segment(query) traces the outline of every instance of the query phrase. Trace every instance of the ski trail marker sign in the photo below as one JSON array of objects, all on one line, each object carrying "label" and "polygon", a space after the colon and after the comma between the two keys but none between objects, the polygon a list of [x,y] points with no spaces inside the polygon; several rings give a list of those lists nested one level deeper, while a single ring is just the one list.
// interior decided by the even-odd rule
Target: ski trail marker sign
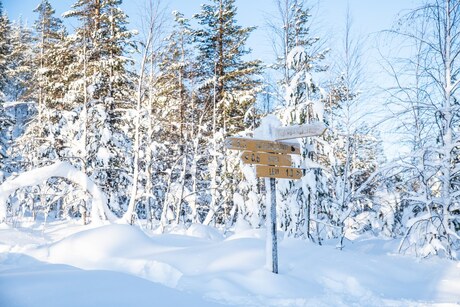
[{"label": "ski trail marker sign", "polygon": [[262,177],[288,179],[300,179],[303,175],[303,169],[300,168],[284,167],[265,165],[256,165],[256,176],[258,177]]},{"label": "ski trail marker sign", "polygon": [[322,122],[315,122],[313,123],[300,125],[296,125],[284,127],[279,127],[275,129],[275,140],[282,140],[299,138],[315,136],[320,136],[325,132],[326,128],[325,124]]},{"label": "ski trail marker sign", "polygon": [[227,149],[238,150],[244,150],[254,152],[278,153],[285,154],[300,154],[300,148],[298,144],[292,144],[288,143],[276,142],[264,140],[260,140],[248,138],[234,137],[230,137],[225,140],[225,145]]},{"label": "ski trail marker sign", "polygon": [[246,164],[260,164],[265,165],[286,166],[291,166],[292,160],[290,155],[265,153],[261,152],[244,151],[241,156],[241,160]]}]

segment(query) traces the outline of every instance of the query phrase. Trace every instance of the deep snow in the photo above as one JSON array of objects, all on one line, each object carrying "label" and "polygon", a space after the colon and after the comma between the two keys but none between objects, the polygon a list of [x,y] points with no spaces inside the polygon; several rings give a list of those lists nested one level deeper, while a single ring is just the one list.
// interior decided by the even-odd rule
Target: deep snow
[{"label": "deep snow", "polygon": [[22,228],[13,228],[2,225],[0,229],[0,306],[208,306],[221,304],[251,306],[451,306],[460,304],[460,266],[458,262],[435,258],[421,260],[393,253],[399,242],[374,238],[348,243],[342,252],[334,248],[334,244],[320,246],[297,239],[285,238],[279,241],[280,274],[275,275],[265,268],[265,230],[242,229],[235,234],[224,236],[212,228],[194,224],[188,230],[178,227],[167,234],[156,234],[136,226],[112,224],[101,226],[81,226],[71,222],[54,222],[45,226],[37,224]]}]

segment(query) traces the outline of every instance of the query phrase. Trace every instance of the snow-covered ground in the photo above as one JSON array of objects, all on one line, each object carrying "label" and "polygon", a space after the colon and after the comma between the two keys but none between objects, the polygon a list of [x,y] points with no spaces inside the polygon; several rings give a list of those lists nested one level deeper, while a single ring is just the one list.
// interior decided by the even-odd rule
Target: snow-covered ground
[{"label": "snow-covered ground", "polygon": [[196,225],[186,230],[178,229],[168,234],[155,234],[136,226],[114,224],[101,226],[82,226],[69,222],[54,222],[46,225],[38,224],[15,228],[0,225],[0,306],[214,306],[219,305],[270,306],[455,306],[460,304],[460,263],[436,258],[421,260],[395,253],[398,242],[370,239],[348,244],[343,252],[334,248],[334,244],[319,246],[301,240],[286,238],[280,240],[280,274],[274,275],[264,267],[265,257],[264,230],[243,230],[225,237],[212,228]]}]

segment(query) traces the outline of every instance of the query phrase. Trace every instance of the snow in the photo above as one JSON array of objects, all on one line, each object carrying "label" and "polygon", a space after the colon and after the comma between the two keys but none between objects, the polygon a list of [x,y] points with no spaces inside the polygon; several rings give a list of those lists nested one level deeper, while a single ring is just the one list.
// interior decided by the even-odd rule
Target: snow
[{"label": "snow", "polygon": [[422,260],[396,254],[397,241],[374,238],[348,243],[346,250],[340,251],[334,248],[334,242],[320,246],[302,240],[280,236],[279,248],[280,274],[273,274],[264,267],[265,230],[242,227],[237,233],[217,234],[214,228],[196,224],[181,234],[157,234],[134,226],[114,224],[100,226],[90,225],[84,226],[62,221],[48,223],[44,229],[39,222],[26,228],[0,227],[0,306],[129,306],[154,305],[163,306],[214,306],[221,304],[240,306],[438,306],[451,306],[460,303],[460,263],[438,258]]},{"label": "snow", "polygon": [[254,130],[254,138],[256,139],[267,140],[274,140],[275,127],[276,128],[281,126],[281,122],[277,117],[276,115],[270,114],[261,119],[261,121],[260,126]]},{"label": "snow", "polygon": [[216,304],[205,301],[195,296],[160,285],[132,275],[112,271],[94,270],[83,270],[68,265],[44,263],[25,255],[11,254],[2,259],[5,266],[13,264],[14,268],[3,270],[0,276],[0,305],[5,306],[42,306],[55,307],[106,306],[151,306],[152,301],[161,302],[161,306],[184,306],[188,305],[199,306],[215,306]]},{"label": "snow", "polygon": [[0,185],[0,223],[6,222],[7,204],[8,197],[18,189],[24,187],[36,185],[40,184],[50,177],[63,177],[77,184],[82,188],[88,191],[93,196],[92,215],[93,221],[101,221],[105,219],[113,220],[116,218],[107,207],[107,202],[105,194],[101,191],[95,183],[88,178],[88,176],[75,168],[67,162],[55,162],[53,164],[22,173],[16,177],[11,177]]}]

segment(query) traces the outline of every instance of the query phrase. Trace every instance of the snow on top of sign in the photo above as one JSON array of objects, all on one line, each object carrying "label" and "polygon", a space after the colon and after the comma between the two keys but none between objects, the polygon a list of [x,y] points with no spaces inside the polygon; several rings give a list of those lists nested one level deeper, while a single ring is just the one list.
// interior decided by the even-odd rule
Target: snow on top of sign
[{"label": "snow on top of sign", "polygon": [[[276,115],[270,114],[263,118],[262,118],[260,126],[254,130],[254,134],[253,135],[255,139],[274,141],[276,137],[276,132],[277,128],[281,128],[282,127],[282,123],[281,122]],[[295,140],[290,140],[287,142],[282,142],[284,143],[294,145],[299,145],[299,143]]]},{"label": "snow on top of sign", "polygon": [[254,138],[258,139],[267,140],[273,140],[275,136],[274,135],[274,129],[281,126],[281,121],[275,115],[271,114],[270,114],[265,117],[261,119],[261,123],[259,127],[254,130]]}]

